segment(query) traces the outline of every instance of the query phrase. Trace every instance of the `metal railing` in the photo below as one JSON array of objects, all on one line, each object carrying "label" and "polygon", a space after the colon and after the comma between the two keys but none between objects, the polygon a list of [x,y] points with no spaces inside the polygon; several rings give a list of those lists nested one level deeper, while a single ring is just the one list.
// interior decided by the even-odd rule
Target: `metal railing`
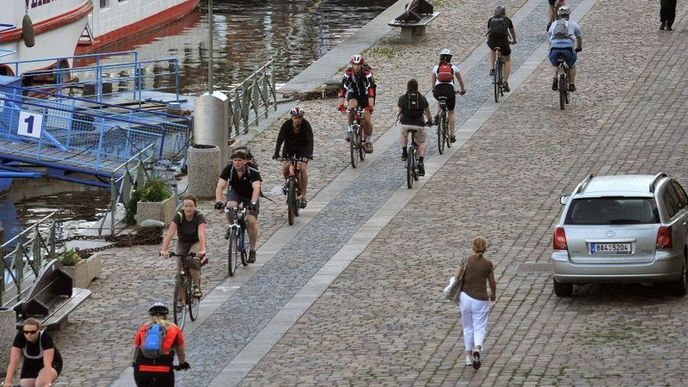
[{"label": "metal railing", "polygon": [[[139,61],[135,50],[109,53],[91,54],[57,58],[48,58],[0,63],[11,67],[16,75],[21,77],[24,86],[36,91],[94,99],[100,102],[120,96],[130,98],[140,104],[144,102],[144,91],[156,91],[174,93],[174,101],[179,101],[179,60],[171,57],[145,61]],[[21,73],[19,68],[37,64],[54,63],[52,67],[42,70],[34,70]]]},{"label": "metal railing", "polygon": [[[154,150],[159,158],[180,159],[190,140],[191,134],[191,121],[189,117],[181,117],[164,113],[144,111],[133,108],[46,93],[42,93],[41,97],[27,95],[27,89],[0,85],[0,138],[33,146],[18,151],[42,160],[59,161],[66,157],[72,157],[76,154],[94,156],[88,164],[98,170],[102,169],[103,160],[116,160],[117,165],[151,144],[156,143]],[[31,138],[29,126],[40,123],[40,129],[36,126],[36,136]]]},{"label": "metal railing", "polygon": [[[274,59],[265,64],[244,80],[241,84],[226,92],[229,100],[229,115],[228,119],[229,137],[248,132],[249,125],[258,123],[260,115],[263,114],[267,118],[271,105],[276,112],[277,97],[274,76]],[[250,112],[255,112],[252,118]]]},{"label": "metal railing", "polygon": [[[45,264],[45,258],[55,256],[56,246],[56,223],[53,218],[58,211],[54,211],[0,246],[0,270],[4,278],[0,283],[0,302],[4,306],[17,301],[21,294],[25,290],[24,283],[36,277]],[[13,297],[7,298],[7,290],[12,290]],[[4,255],[11,245],[16,246]],[[49,222],[51,222],[49,228],[44,226]],[[27,267],[31,269],[30,273],[26,271]]]}]

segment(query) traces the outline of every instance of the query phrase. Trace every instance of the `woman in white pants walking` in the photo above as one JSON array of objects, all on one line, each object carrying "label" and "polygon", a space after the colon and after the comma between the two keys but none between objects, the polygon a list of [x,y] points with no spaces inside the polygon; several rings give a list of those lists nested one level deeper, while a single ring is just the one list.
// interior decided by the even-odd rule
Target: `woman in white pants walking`
[{"label": "woman in white pants walking", "polygon": [[[485,340],[489,309],[489,301],[494,301],[496,297],[496,283],[494,277],[494,266],[492,262],[483,256],[487,246],[486,240],[479,236],[473,239],[472,246],[473,253],[466,261],[463,267],[465,272],[460,297],[460,308],[466,354],[466,365],[472,365],[475,370],[481,367],[480,356]],[[457,270],[456,279],[460,278],[462,267]],[[489,282],[490,292],[488,295],[487,286]]]}]

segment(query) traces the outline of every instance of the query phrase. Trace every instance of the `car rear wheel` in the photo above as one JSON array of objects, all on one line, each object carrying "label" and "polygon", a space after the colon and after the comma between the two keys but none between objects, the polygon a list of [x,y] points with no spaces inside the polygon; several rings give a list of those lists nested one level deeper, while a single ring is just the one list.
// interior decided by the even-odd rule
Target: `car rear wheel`
[{"label": "car rear wheel", "polygon": [[682,297],[686,295],[688,290],[688,263],[685,259],[682,272],[682,275],[680,279],[674,282],[670,283],[670,288],[671,294],[675,296]]},{"label": "car rear wheel", "polygon": [[559,297],[571,297],[572,295],[573,288],[573,284],[569,283],[560,283],[553,279],[554,290],[555,294]]}]

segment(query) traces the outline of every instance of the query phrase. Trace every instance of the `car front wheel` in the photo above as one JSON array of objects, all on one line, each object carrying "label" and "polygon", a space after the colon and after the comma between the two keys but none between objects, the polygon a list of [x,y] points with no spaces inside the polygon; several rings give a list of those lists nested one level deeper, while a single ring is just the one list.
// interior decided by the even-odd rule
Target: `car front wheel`
[{"label": "car front wheel", "polygon": [[559,297],[571,297],[572,295],[573,288],[573,284],[569,283],[561,283],[553,279],[554,290],[555,294]]}]

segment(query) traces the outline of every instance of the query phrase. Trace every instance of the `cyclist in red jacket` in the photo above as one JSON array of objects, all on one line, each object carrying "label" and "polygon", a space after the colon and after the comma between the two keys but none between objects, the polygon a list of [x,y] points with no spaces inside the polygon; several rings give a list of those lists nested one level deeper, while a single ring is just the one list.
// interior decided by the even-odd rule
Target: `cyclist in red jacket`
[{"label": "cyclist in red jacket", "polygon": [[[347,69],[343,77],[339,92],[340,99],[338,108],[342,112],[346,111],[345,99],[348,105],[348,108],[353,109],[360,106],[364,109],[363,120],[365,124],[365,153],[373,153],[372,137],[373,129],[371,115],[375,102],[375,95],[376,87],[371,69],[366,65],[363,57],[357,54],[352,56],[350,61],[351,67]],[[350,141],[351,126],[354,118],[354,113],[353,111],[348,114],[348,120],[349,130],[347,130],[346,140]]]}]

